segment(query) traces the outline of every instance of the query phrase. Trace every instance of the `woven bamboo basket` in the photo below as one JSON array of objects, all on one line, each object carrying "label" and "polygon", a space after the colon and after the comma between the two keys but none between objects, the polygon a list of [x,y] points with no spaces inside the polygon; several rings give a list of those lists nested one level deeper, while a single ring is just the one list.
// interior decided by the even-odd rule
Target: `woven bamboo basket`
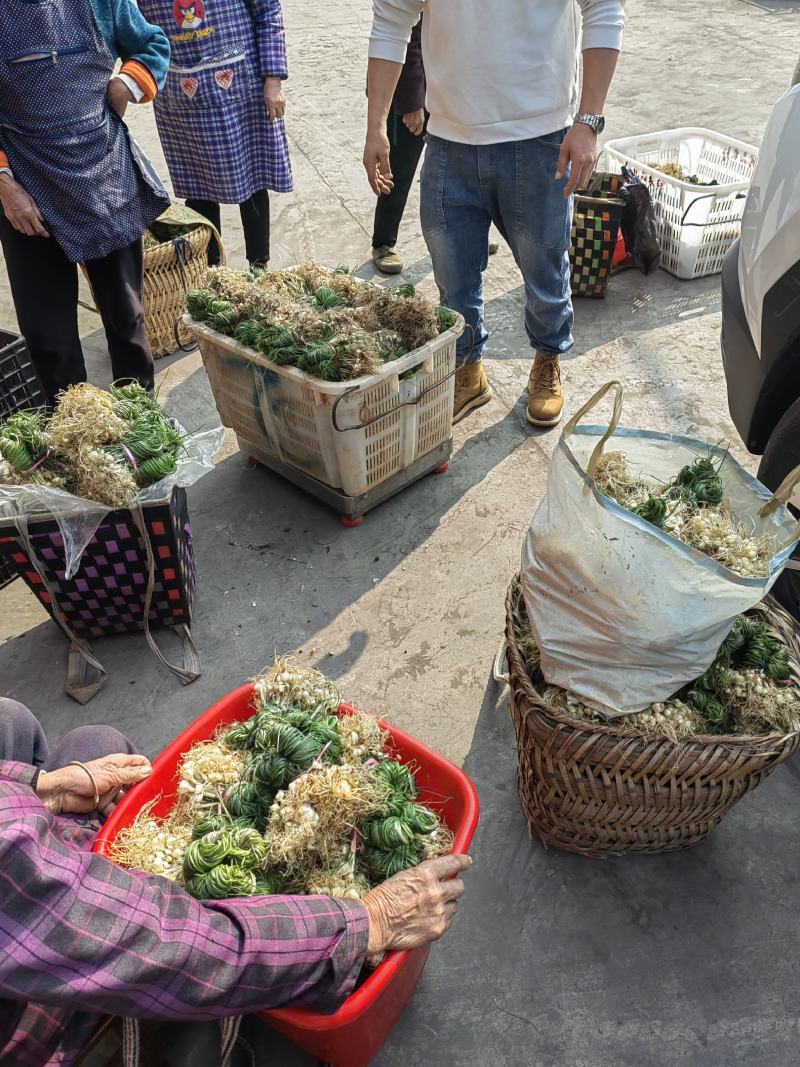
[{"label": "woven bamboo basket", "polygon": [[148,338],[155,359],[167,356],[179,348],[188,351],[197,347],[193,335],[182,323],[186,308],[186,295],[189,290],[202,287],[205,283],[207,267],[207,251],[212,232],[208,226],[199,226],[181,237],[151,247],[144,252],[144,283],[143,300]]},{"label": "woven bamboo basket", "polygon": [[[788,736],[700,736],[676,743],[659,736],[626,734],[614,726],[583,722],[566,716],[543,701],[544,678],[529,678],[519,641],[530,627],[520,584],[516,578],[508,590],[506,631],[511,715],[517,736],[519,797],[531,832],[546,846],[597,858],[635,853],[655,853],[686,848],[702,840],[735,804],[792,755],[800,744],[800,730]],[[800,682],[800,639],[794,620],[770,597],[763,605],[771,629],[788,645],[795,680]]]}]

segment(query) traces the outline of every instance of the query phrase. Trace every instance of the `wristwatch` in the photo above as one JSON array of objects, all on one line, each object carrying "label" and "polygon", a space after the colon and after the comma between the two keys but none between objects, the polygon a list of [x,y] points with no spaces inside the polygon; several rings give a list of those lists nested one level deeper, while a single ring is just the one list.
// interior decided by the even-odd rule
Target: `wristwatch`
[{"label": "wristwatch", "polygon": [[588,125],[597,135],[602,134],[605,127],[605,120],[604,116],[585,113],[579,113],[575,118],[574,122]]}]

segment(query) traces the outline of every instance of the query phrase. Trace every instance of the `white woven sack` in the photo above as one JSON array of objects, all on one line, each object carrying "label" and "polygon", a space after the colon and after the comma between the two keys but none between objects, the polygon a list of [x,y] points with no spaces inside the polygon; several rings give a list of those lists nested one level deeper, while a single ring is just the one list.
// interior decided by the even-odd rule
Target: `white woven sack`
[{"label": "white woven sack", "polygon": [[[522,553],[522,587],[547,682],[572,691],[585,702],[612,715],[632,714],[667,698],[708,669],[738,615],[761,601],[783,570],[800,535],[800,529],[785,505],[800,477],[800,468],[773,495],[728,455],[721,468],[726,500],[738,518],[755,532],[776,534],[780,546],[765,578],[744,578],[633,514],[597,490],[592,475],[610,437],[615,434],[614,448],[625,453],[632,470],[665,483],[709,448],[707,444],[685,437],[620,427],[623,391],[619,382],[611,382],[599,390],[566,425],[554,455],[546,493],[530,525]],[[577,425],[611,389],[617,389],[613,416],[609,426]]]}]

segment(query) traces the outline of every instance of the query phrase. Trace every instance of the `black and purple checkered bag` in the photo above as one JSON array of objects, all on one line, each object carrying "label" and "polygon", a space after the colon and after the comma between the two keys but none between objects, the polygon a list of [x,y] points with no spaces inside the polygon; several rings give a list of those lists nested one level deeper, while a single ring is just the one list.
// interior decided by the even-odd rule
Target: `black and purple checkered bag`
[{"label": "black and purple checkered bag", "polygon": [[[46,583],[32,564],[22,538],[10,520],[0,521],[0,554],[33,591],[52,616],[54,599],[74,633],[89,638],[144,629],[144,609],[149,566],[146,546],[129,510],[112,511],[104,518],[86,549],[75,577],[66,579],[63,541],[55,519],[30,520],[27,533]],[[154,557],[155,581],[150,612],[150,626],[190,624],[196,583],[191,532],[185,490],[176,487],[168,499],[141,506]]]}]

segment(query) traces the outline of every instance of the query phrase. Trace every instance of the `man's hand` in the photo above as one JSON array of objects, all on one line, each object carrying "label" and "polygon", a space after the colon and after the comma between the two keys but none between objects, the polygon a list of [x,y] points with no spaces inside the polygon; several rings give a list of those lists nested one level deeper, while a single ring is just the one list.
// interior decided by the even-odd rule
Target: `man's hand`
[{"label": "man's hand", "polygon": [[441,938],[451,925],[465,888],[462,880],[457,877],[471,866],[472,860],[467,856],[452,856],[426,861],[416,868],[401,873],[388,880],[366,895],[363,900],[369,915],[369,930],[368,957],[380,956],[390,950],[410,950],[427,945]]},{"label": "man's hand", "polygon": [[423,109],[403,114],[403,123],[415,137],[421,135],[424,129],[425,121],[425,113]]},{"label": "man's hand", "polygon": [[49,237],[44,221],[35,202],[28,192],[8,174],[1,174],[0,179],[0,201],[5,215],[10,224],[22,234],[29,236]]},{"label": "man's hand", "polygon": [[53,772],[40,772],[37,784],[37,795],[54,814],[89,813],[96,810],[105,816],[111,812],[127,787],[137,784],[150,776],[152,768],[148,759],[144,756],[120,754],[110,756],[86,764],[96,783],[100,803],[95,805],[95,788],[89,775],[81,766],[69,766]]},{"label": "man's hand", "polygon": [[392,192],[394,185],[390,162],[390,144],[384,123],[381,127],[368,130],[363,160],[368,179],[375,195],[387,195]]},{"label": "man's hand", "polygon": [[119,78],[112,78],[109,82],[106,95],[110,107],[114,109],[121,119],[124,118],[128,105],[135,100],[134,95],[126,84]]},{"label": "man's hand", "polygon": [[583,123],[575,123],[567,134],[562,144],[555,176],[556,181],[560,181],[566,174],[568,165],[570,166],[569,180],[564,189],[564,198],[570,197],[578,188],[585,188],[593,174],[598,154],[597,143],[597,135],[591,127]]},{"label": "man's hand", "polygon": [[284,117],[286,105],[286,97],[283,86],[283,81],[278,77],[269,77],[265,79],[264,88],[264,100],[270,120],[276,120]]}]

